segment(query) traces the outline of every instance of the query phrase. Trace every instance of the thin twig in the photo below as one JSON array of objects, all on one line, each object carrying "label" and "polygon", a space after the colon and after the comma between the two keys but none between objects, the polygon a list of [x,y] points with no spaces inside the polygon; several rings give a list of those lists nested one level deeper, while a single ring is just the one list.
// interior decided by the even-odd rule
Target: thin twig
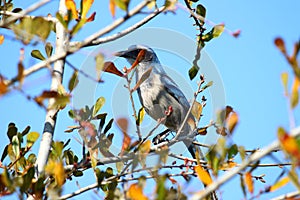
[{"label": "thin twig", "polygon": [[[86,46],[92,46],[101,44],[116,40],[128,34],[142,26],[148,22],[166,9],[164,5],[157,10],[152,13],[151,13],[140,21],[124,30],[117,33],[103,38],[99,38],[93,41],[88,45]],[[79,42],[71,42],[70,45],[71,46],[77,45],[75,44]]]},{"label": "thin twig", "polygon": [[[133,111],[133,115],[135,120],[135,123],[138,118],[136,111],[136,110],[132,94],[130,86],[130,83],[128,77],[126,76],[127,83],[128,83],[126,88],[128,89],[131,103]],[[140,127],[136,122],[135,125],[136,123],[137,134],[139,138],[140,142],[142,140],[142,136],[141,134]]]},{"label": "thin twig", "polygon": [[51,1],[52,0],[42,0],[32,5],[26,9],[21,11],[21,12],[17,13],[20,15],[16,16],[13,16],[9,18],[6,20],[4,20],[0,21],[0,27],[5,27],[10,24],[10,23],[23,17],[27,14],[37,9]]},{"label": "thin twig", "polygon": [[[137,14],[152,0],[145,0],[130,11],[129,11],[127,15],[116,20],[111,24],[83,40],[82,42],[78,42],[72,43],[74,45],[69,45],[68,50],[67,52],[60,54],[56,54],[41,62],[36,64],[24,71],[23,75],[26,77],[44,68],[48,65],[56,61],[64,58],[68,55],[70,55],[78,51],[83,47],[90,45],[93,41],[105,34],[109,33],[110,32],[119,26],[125,21]],[[9,86],[18,81],[18,77],[17,76],[10,80],[5,80],[5,84]],[[149,18],[147,22],[152,19],[153,18]],[[102,40],[102,43],[106,42]],[[143,22],[144,25],[146,22]],[[128,31],[127,34],[129,33]]]},{"label": "thin twig", "polygon": [[[23,15],[19,13],[15,13],[10,11],[0,11],[0,15],[5,15],[19,18],[19,19],[24,17],[28,17],[32,18],[32,19],[36,17],[41,17],[39,16]],[[49,21],[56,23],[58,22],[57,18],[49,16],[45,17],[42,17],[44,20]]]},{"label": "thin twig", "polygon": [[[215,181],[204,189],[201,193],[197,193],[191,198],[194,199],[202,199],[204,198],[212,192],[219,188],[222,185],[228,181],[241,171],[245,169],[251,163],[261,159],[262,158],[269,154],[276,149],[278,149],[280,145],[278,140],[276,140],[268,146],[264,148],[259,152],[256,152],[250,156],[249,157],[248,159],[244,160],[240,166],[229,171]],[[296,128],[291,131],[291,136],[295,137],[300,135],[300,127]]]}]

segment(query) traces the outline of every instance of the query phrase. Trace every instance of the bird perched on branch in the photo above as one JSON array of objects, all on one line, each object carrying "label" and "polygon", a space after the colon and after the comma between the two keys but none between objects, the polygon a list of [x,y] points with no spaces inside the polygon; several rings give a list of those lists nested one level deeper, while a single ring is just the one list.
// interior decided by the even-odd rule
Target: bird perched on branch
[{"label": "bird perched on branch", "polygon": [[[183,137],[183,141],[193,158],[196,160],[195,147],[192,143],[193,139],[187,136],[195,131],[195,119],[189,111],[190,105],[184,94],[173,80],[167,75],[160,62],[155,52],[150,47],[139,45],[133,45],[126,50],[117,53],[116,55],[124,58],[132,65],[131,69],[135,67],[136,73],[136,82],[140,84],[137,90],[140,101],[145,110],[153,119],[158,120],[166,117],[165,126],[172,131],[175,131],[181,137]],[[218,198],[215,192],[210,193],[210,199],[217,200]],[[204,158],[199,148],[199,157]],[[141,83],[140,79],[145,79]],[[188,114],[187,121],[185,119]],[[206,170],[209,174],[207,168]]]},{"label": "bird perched on branch", "polygon": [[[185,96],[176,83],[167,75],[160,62],[155,52],[149,47],[141,45],[132,45],[127,50],[116,53],[117,56],[125,58],[132,66],[136,65],[136,80],[137,82],[142,78],[143,74],[150,72],[150,75],[142,82],[137,90],[140,101],[145,110],[153,119],[158,120],[168,115],[164,124],[167,128],[183,137],[191,134],[195,127],[195,120],[191,113],[188,117],[179,134],[178,132],[188,112],[190,105]],[[195,150],[192,144],[192,139],[183,140],[193,158],[195,158]]]}]

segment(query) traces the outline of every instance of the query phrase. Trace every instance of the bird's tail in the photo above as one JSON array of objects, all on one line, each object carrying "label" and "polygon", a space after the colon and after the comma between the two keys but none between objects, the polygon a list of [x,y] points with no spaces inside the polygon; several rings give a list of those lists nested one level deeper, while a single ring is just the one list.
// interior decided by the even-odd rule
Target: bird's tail
[{"label": "bird's tail", "polygon": [[[193,159],[197,159],[198,158],[201,162],[201,160],[204,161],[206,160],[204,155],[200,147],[199,147],[194,144],[193,143],[194,140],[184,140],[183,142],[186,146],[189,152],[193,158]],[[212,200],[218,200],[218,195],[217,197],[216,190],[209,195],[209,199]],[[204,168],[211,177],[209,170],[205,165]],[[205,188],[207,185],[202,182]],[[196,155],[197,152],[197,156]]]}]

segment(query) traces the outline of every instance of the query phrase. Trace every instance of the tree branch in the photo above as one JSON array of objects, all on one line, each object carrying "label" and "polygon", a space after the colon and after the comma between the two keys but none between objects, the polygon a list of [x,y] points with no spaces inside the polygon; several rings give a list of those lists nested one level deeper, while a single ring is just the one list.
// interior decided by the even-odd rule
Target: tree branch
[{"label": "tree branch", "polygon": [[[36,163],[35,164],[37,167],[37,176],[43,171],[47,161],[50,150],[56,124],[57,115],[59,111],[57,108],[53,108],[53,104],[55,103],[55,99],[49,99],[48,108],[45,121],[43,134]],[[61,23],[56,23],[56,42],[55,55],[66,55],[66,48],[65,44],[68,42],[67,33],[65,29]],[[57,91],[59,87],[62,83],[64,71],[64,66],[65,62],[63,58],[59,60],[55,61],[53,69],[51,88],[52,91]],[[67,15],[67,10],[65,6],[65,0],[60,0],[59,7],[59,13],[63,16]]]},{"label": "tree branch", "polygon": [[[16,16],[13,16],[7,19],[7,20],[5,19],[1,21],[0,22],[0,27],[5,27],[14,21],[19,19],[23,17],[27,14],[39,8],[45,4],[51,1],[52,0],[42,0],[32,5],[26,9],[21,11],[21,12],[17,13],[20,15]],[[4,12],[6,12],[5,10]]]},{"label": "tree branch", "polygon": [[[268,146],[264,148],[260,151],[253,154],[246,160],[244,160],[239,167],[235,168],[230,171],[229,171],[221,177],[208,186],[200,193],[196,193],[192,198],[193,199],[202,199],[217,189],[226,182],[228,181],[241,171],[245,169],[251,163],[261,159],[262,158],[269,154],[276,149],[278,149],[280,146],[279,142],[276,140]],[[292,130],[290,135],[295,137],[300,135],[300,127],[297,128]]]}]

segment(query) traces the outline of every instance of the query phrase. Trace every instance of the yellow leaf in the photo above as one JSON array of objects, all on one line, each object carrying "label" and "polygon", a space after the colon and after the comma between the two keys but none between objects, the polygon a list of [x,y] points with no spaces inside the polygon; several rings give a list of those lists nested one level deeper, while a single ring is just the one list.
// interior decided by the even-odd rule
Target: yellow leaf
[{"label": "yellow leaf", "polygon": [[82,0],[81,11],[81,17],[82,19],[86,19],[86,16],[90,8],[94,1],[95,0]]},{"label": "yellow leaf", "polygon": [[299,100],[299,96],[298,89],[300,85],[300,82],[298,78],[296,77],[295,77],[292,87],[291,98],[290,96],[291,100],[291,107],[294,108],[298,105]]},{"label": "yellow leaf", "polygon": [[246,172],[245,177],[245,183],[247,187],[249,192],[252,193],[253,193],[254,189],[254,186],[252,177],[250,172]]},{"label": "yellow leaf", "polygon": [[289,73],[285,72],[281,74],[281,79],[284,89],[285,96],[289,95],[288,94],[288,74]]},{"label": "yellow leaf", "polygon": [[75,4],[74,0],[65,0],[65,4],[68,10],[70,10],[72,14],[72,16],[74,19],[78,19],[78,14],[76,8],[76,2]]},{"label": "yellow leaf", "polygon": [[128,197],[133,200],[147,200],[148,198],[143,194],[142,187],[137,184],[136,182],[135,184],[133,184],[130,186],[128,191],[127,194]]},{"label": "yellow leaf", "polygon": [[4,36],[2,35],[0,35],[0,46],[4,41]]},{"label": "yellow leaf", "polygon": [[232,161],[229,161],[225,163],[221,166],[220,170],[228,170],[229,169],[237,166],[237,163],[236,163]]},{"label": "yellow leaf", "polygon": [[270,187],[270,192],[272,192],[284,186],[289,182],[289,178],[287,177],[285,177],[283,178]]},{"label": "yellow leaf", "polygon": [[58,161],[50,160],[45,168],[45,172],[50,175],[52,175],[55,179],[58,186],[62,186],[64,184],[65,180],[65,173],[64,168],[62,162]]},{"label": "yellow leaf", "polygon": [[150,9],[150,10],[155,7],[156,3],[156,1],[154,0],[152,1],[151,2],[147,4],[148,9]]},{"label": "yellow leaf", "polygon": [[151,143],[150,140],[145,141],[140,147],[139,150],[140,153],[147,154],[150,152]]},{"label": "yellow leaf", "polygon": [[196,101],[195,101],[194,105],[193,103],[192,111],[191,111],[193,116],[199,121],[202,113],[202,104]]},{"label": "yellow leaf", "polygon": [[200,165],[197,166],[196,165],[194,169],[197,174],[197,175],[199,179],[200,180],[206,185],[208,185],[212,183],[213,182],[211,177],[209,173]]},{"label": "yellow leaf", "polygon": [[238,122],[238,116],[236,112],[232,112],[230,116],[229,116],[227,120],[228,128],[229,132],[232,133],[235,127]]}]

